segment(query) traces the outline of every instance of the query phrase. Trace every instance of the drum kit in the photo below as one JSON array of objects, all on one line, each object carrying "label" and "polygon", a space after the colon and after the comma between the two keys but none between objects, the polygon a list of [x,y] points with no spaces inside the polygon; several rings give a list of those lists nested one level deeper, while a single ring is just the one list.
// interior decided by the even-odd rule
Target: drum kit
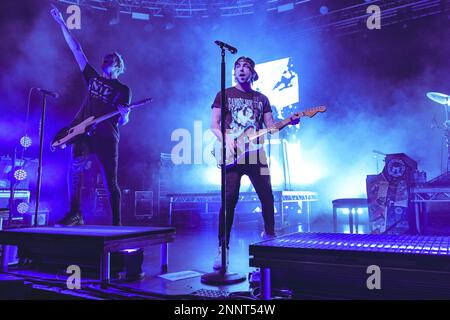
[{"label": "drum kit", "polygon": [[427,95],[427,97],[433,101],[446,106],[450,106],[450,96],[442,93],[434,92],[428,92]]}]

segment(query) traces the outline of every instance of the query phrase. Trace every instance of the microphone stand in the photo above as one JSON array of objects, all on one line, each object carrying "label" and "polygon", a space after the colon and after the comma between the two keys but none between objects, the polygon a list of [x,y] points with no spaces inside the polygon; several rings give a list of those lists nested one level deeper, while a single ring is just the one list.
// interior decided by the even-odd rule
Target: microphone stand
[{"label": "microphone stand", "polygon": [[41,119],[39,135],[40,135],[39,156],[38,169],[36,198],[35,213],[34,222],[34,226],[37,227],[38,225],[38,215],[39,205],[41,186],[42,167],[43,149],[44,127],[45,122],[46,100],[46,96],[49,94],[46,92],[41,91],[43,94],[42,106]]},{"label": "microphone stand", "polygon": [[221,51],[221,123],[222,145],[221,185],[221,194],[222,216],[223,218],[222,225],[224,229],[223,236],[221,240],[221,245],[222,263],[220,271],[204,274],[201,278],[201,282],[210,285],[223,285],[239,283],[246,280],[246,276],[242,274],[230,272],[227,269],[227,224],[226,189],[226,167],[225,163],[226,155],[226,141],[225,136],[226,132],[225,123],[226,116],[225,99],[225,50],[223,45],[220,45]]},{"label": "microphone stand", "polygon": [[9,212],[7,224],[7,228],[10,228],[12,221],[12,217],[14,210],[15,189],[15,183],[14,174],[16,166],[17,151],[15,147],[11,165],[11,170],[9,178],[10,182],[10,190],[9,207]]}]

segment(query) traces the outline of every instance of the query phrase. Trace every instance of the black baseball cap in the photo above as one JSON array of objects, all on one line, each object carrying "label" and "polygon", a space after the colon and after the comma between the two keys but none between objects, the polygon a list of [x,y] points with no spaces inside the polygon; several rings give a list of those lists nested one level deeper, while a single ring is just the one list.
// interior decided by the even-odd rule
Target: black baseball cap
[{"label": "black baseball cap", "polygon": [[252,80],[255,81],[259,79],[259,77],[256,71],[255,70],[255,63],[251,58],[243,56],[241,56],[235,61],[234,66],[235,67],[238,62],[242,60],[243,61],[247,62],[250,66],[253,74],[253,76]]}]

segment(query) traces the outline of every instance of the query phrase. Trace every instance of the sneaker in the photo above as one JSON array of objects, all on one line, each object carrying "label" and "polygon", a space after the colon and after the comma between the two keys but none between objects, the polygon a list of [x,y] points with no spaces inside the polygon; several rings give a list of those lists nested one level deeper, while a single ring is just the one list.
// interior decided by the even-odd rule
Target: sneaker
[{"label": "sneaker", "polygon": [[264,231],[261,233],[261,237],[263,241],[270,240],[276,237],[276,235],[274,234],[269,234]]},{"label": "sneaker", "polygon": [[[222,248],[220,247],[219,246],[218,251],[214,260],[213,270],[218,270],[222,268]],[[227,266],[228,268],[229,260],[229,250],[227,250],[226,255],[226,260]]]},{"label": "sneaker", "polygon": [[80,212],[72,213],[74,212],[69,212],[66,216],[55,224],[55,226],[72,226],[83,225],[84,223],[83,219]]}]

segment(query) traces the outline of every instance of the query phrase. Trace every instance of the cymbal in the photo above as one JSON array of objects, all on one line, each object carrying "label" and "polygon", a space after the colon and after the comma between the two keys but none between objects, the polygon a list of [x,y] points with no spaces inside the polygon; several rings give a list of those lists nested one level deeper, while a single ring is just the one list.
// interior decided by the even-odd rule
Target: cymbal
[{"label": "cymbal", "polygon": [[446,94],[435,92],[429,92],[426,94],[428,98],[440,104],[447,105],[449,104],[450,100],[450,96]]}]

